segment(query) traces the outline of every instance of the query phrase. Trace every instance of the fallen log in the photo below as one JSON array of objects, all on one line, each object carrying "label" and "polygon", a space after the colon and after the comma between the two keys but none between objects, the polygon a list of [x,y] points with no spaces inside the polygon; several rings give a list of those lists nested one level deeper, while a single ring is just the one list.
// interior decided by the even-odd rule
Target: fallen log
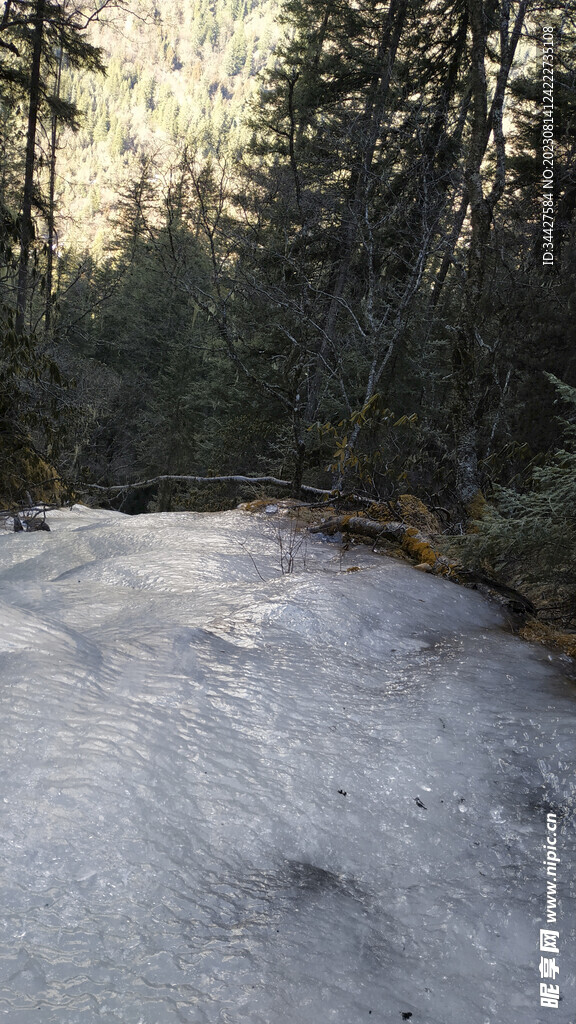
[{"label": "fallen log", "polygon": [[320,524],[310,528],[309,533],[325,533],[330,536],[338,532],[358,532],[374,538],[380,537],[394,539],[401,538],[407,528],[404,524],[395,522],[384,523],[364,517],[346,514],[333,517]]},{"label": "fallen log", "polygon": [[[79,493],[92,491],[111,492],[118,493],[138,488],[147,487],[165,481],[191,483],[226,483],[231,482],[245,484],[270,484],[280,487],[293,488],[292,482],[270,476],[258,477],[252,477],[240,475],[218,476],[209,477],[186,475],[161,475],[142,481],[137,481],[119,485],[78,484],[74,487]],[[300,490],[307,493],[324,496],[328,496],[335,492],[325,489],[321,489],[302,484]]]},{"label": "fallen log", "polygon": [[333,517],[318,525],[310,528],[311,533],[324,533],[332,535],[338,532],[361,534],[372,538],[396,541],[420,568],[442,575],[450,575],[452,568],[451,563],[443,555],[438,555],[430,543],[430,539],[415,528],[399,522],[383,522],[360,516],[347,515]]},{"label": "fallen log", "polygon": [[330,518],[321,524],[309,528],[309,533],[325,533],[331,536],[338,532],[362,535],[377,539],[384,539],[398,542],[404,552],[412,558],[416,568],[439,575],[448,576],[454,581],[476,589],[486,596],[496,600],[514,620],[525,621],[527,616],[537,616],[537,610],[530,599],[516,590],[503,584],[484,573],[451,562],[444,556],[437,553],[432,546],[430,538],[420,532],[415,528],[399,522],[382,522],[361,516],[347,515],[341,515]]}]

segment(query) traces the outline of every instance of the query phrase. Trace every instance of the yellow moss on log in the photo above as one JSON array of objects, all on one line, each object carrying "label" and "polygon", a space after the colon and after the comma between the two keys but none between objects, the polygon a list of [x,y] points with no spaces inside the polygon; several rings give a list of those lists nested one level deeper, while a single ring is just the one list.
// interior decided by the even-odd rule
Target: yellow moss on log
[{"label": "yellow moss on log", "polygon": [[386,522],[392,518],[392,512],[391,503],[387,502],[374,502],[366,508],[366,514],[368,518],[379,521]]},{"label": "yellow moss on log", "polygon": [[420,564],[425,563],[435,567],[438,557],[431,546],[419,533],[415,527],[411,527],[406,530],[402,539],[402,546],[406,552]]},{"label": "yellow moss on log", "polygon": [[441,532],[442,527],[436,515],[426,506],[422,500],[412,494],[402,494],[396,499],[386,502],[375,502],[367,508],[366,513],[370,518],[384,522],[392,520],[400,520],[405,524],[425,534],[433,534]]},{"label": "yellow moss on log", "polygon": [[410,494],[403,494],[391,505],[395,506],[395,512],[402,520],[423,533],[432,534],[441,532],[441,526],[437,517],[426,506],[418,497]]}]

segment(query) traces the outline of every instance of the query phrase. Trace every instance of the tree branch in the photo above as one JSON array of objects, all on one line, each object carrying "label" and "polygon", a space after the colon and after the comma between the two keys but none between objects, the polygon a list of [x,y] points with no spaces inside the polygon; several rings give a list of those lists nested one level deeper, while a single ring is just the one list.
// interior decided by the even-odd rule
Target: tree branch
[{"label": "tree branch", "polygon": [[[267,483],[279,487],[292,487],[292,482],[270,476],[258,477],[252,477],[240,475],[205,477],[201,476],[177,475],[161,475],[144,481],[139,481],[118,485],[105,486],[96,484],[85,484],[75,487],[80,492],[87,492],[93,490],[107,492],[121,492],[137,488],[151,486],[162,481],[196,483],[214,483],[231,482],[245,484],[262,484]],[[327,489],[321,489],[306,485],[302,485],[301,490],[311,494],[324,495],[331,495],[331,491]]]}]

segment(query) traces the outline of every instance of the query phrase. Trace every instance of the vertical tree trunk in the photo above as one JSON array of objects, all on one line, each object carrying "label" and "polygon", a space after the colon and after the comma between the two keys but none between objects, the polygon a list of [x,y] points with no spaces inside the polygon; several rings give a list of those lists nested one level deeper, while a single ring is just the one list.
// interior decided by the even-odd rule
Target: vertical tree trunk
[{"label": "vertical tree trunk", "polygon": [[[481,411],[479,372],[481,364],[484,282],[493,211],[503,194],[505,186],[505,142],[502,125],[504,101],[512,63],[526,12],[527,0],[519,3],[513,30],[510,35],[510,0],[500,0],[499,5],[485,0],[467,0],[471,33],[471,61],[470,74],[472,109],[467,161],[464,175],[465,199],[459,212],[460,218],[467,200],[470,217],[470,236],[462,318],[452,356],[454,391],[453,425],[455,437],[457,491],[462,501],[468,503],[479,488],[479,442]],[[500,44],[500,60],[491,107],[489,111],[486,59],[490,22],[498,17]],[[491,133],[494,141],[495,171],[486,170],[484,162]],[[485,193],[484,184],[492,173],[491,191]]]},{"label": "vertical tree trunk", "polygon": [[36,0],[33,22],[32,47],[29,92],[29,104],[26,143],[25,171],[20,218],[20,250],[17,289],[16,314],[16,333],[23,333],[25,325],[25,315],[28,284],[28,268],[30,249],[33,238],[32,208],[33,204],[36,137],[41,91],[41,66],[46,0]]},{"label": "vertical tree trunk", "polygon": [[323,361],[329,342],[334,340],[334,336],[361,222],[370,189],[375,151],[379,136],[382,129],[389,100],[390,84],[399,46],[405,26],[408,8],[407,0],[390,0],[389,8],[384,21],[378,47],[376,66],[365,101],[361,119],[364,128],[347,189],[347,201],[344,206],[338,234],[340,243],[338,258],[335,262],[327,289],[327,306],[323,326],[323,337],[310,379],[306,415],[309,421],[315,419],[323,374]]},{"label": "vertical tree trunk", "polygon": [[[58,137],[58,122],[57,113],[53,111],[51,120],[50,151],[49,188],[47,222],[47,254],[44,327],[45,336],[49,337],[51,329],[53,300],[53,281],[54,249],[56,237],[55,226],[55,200],[56,160]],[[61,80],[63,61],[63,46],[61,45],[57,63],[54,95],[57,100],[60,96]]]},{"label": "vertical tree trunk", "polygon": [[358,153],[357,166],[353,171],[349,188],[349,195],[340,229],[341,252],[334,280],[329,289],[330,301],[325,321],[325,337],[332,337],[349,270],[367,195],[370,189],[373,164],[377,141],[383,125],[387,108],[391,78],[406,19],[408,6],[406,0],[391,0],[380,43],[377,58],[379,68],[372,81],[363,112],[364,135],[361,152]]},{"label": "vertical tree trunk", "polygon": [[8,23],[11,11],[12,0],[5,0],[5,5],[2,20],[0,23],[0,30],[4,29]]},{"label": "vertical tree trunk", "polygon": [[477,321],[479,317],[487,246],[490,235],[491,213],[483,189],[482,164],[487,146],[487,83],[485,61],[487,33],[486,12],[483,0],[469,0],[468,6],[471,30],[471,66],[472,116],[465,174],[465,184],[470,210],[471,227],[463,315],[452,357],[455,406],[454,421],[457,491],[461,500],[468,504],[479,488],[478,465],[478,372],[476,348]]}]

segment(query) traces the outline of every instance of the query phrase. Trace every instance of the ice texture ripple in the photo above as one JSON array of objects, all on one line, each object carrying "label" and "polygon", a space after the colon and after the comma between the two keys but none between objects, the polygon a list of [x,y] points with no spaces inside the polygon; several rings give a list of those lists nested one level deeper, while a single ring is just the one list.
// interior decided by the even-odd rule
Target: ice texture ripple
[{"label": "ice texture ripple", "polygon": [[545,815],[553,810],[559,823],[561,970],[557,1024],[568,1024],[574,1003],[574,757],[574,692],[566,662],[505,633],[499,610],[480,596],[359,548],[343,553],[315,538],[297,553],[295,573],[282,575],[276,521],[239,511],[209,515],[183,513],[134,517],[77,507],[51,513],[51,533],[0,536],[0,732],[1,810],[0,1015],[12,1024],[144,1024],[252,1022],[256,1024],[302,1024],[398,1021],[411,1012],[413,1024],[541,1024],[552,1012],[539,1007],[539,929],[545,926]]}]

